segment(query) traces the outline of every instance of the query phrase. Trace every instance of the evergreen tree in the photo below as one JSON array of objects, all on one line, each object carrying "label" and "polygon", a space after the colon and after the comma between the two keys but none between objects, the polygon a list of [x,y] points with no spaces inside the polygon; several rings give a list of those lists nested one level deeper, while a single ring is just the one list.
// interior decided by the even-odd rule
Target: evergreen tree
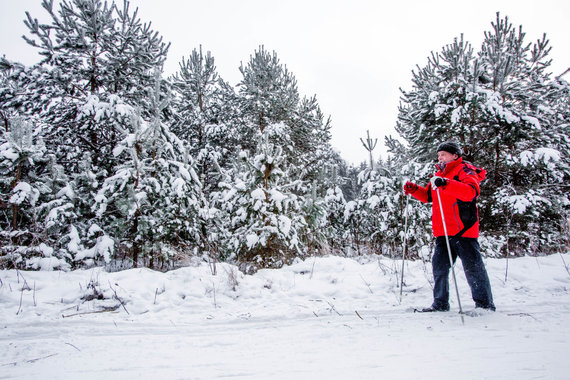
[{"label": "evergreen tree", "polygon": [[[494,253],[502,248],[497,242],[505,235],[517,252],[549,252],[563,240],[560,225],[564,223],[568,198],[562,185],[568,178],[568,158],[563,141],[569,113],[568,103],[560,102],[567,94],[563,86],[551,80],[547,69],[551,62],[546,59],[550,50],[546,36],[532,44],[525,44],[522,28],[515,30],[507,18],[501,19],[498,13],[497,18],[492,24],[492,30],[486,33],[480,52],[475,55],[470,45],[461,38],[444,47],[440,53],[432,53],[427,65],[413,73],[413,89],[403,93],[403,103],[400,108],[397,130],[409,145],[406,155],[422,161],[433,159],[436,146],[444,140],[457,140],[464,148],[464,158],[488,170],[488,180],[483,183],[479,209],[482,227],[487,239],[482,242],[494,245]],[[520,197],[532,207],[520,207]],[[401,155],[402,150],[394,146]]]},{"label": "evergreen tree", "polygon": [[255,156],[244,150],[234,169],[225,173],[225,179],[220,183],[221,191],[214,194],[216,205],[222,212],[227,230],[222,232],[225,251],[231,253],[233,257],[242,262],[253,262],[255,266],[279,266],[296,256],[305,254],[305,246],[300,236],[306,224],[305,218],[302,212],[302,201],[295,193],[296,187],[301,185],[300,181],[290,178],[286,166],[286,161],[281,148],[271,142],[276,135],[282,135],[287,128],[282,124],[273,124],[264,128],[264,132],[258,134],[258,143]]},{"label": "evergreen tree", "polygon": [[193,160],[188,156],[186,148],[182,141],[175,136],[161,120],[161,113],[170,99],[162,96],[160,72],[156,71],[156,85],[149,97],[155,113],[149,123],[145,121],[140,113],[135,110],[130,111],[132,127],[124,132],[123,139],[113,152],[116,157],[123,157],[123,164],[118,166],[114,174],[106,179],[97,196],[97,214],[106,230],[132,254],[133,265],[137,266],[140,259],[150,267],[171,266],[170,260],[181,246],[200,244],[200,237],[196,221],[201,204],[201,185],[195,171]]},{"label": "evergreen tree", "polygon": [[325,219],[321,222],[320,231],[323,231],[326,239],[328,251],[334,254],[339,254],[343,252],[346,245],[346,242],[344,238],[346,228],[344,221],[344,212],[346,205],[346,201],[343,193],[341,189],[338,185],[331,184],[331,186],[327,189],[322,201],[323,207],[325,211]]},{"label": "evergreen tree", "polygon": [[[201,46],[198,52],[195,48],[188,59],[184,59],[180,64],[180,70],[170,79],[175,95],[173,107],[175,116],[172,131],[188,144],[190,156],[197,158],[200,178],[205,187],[206,195],[214,188],[219,178],[216,167],[218,164],[224,166],[231,156],[235,156],[237,127],[233,124],[234,117],[231,113],[231,104],[235,104],[235,95],[229,85],[219,78],[212,55],[208,51],[204,57]],[[230,108],[230,115],[226,114],[227,108]]]},{"label": "evergreen tree", "polygon": [[330,117],[326,119],[319,106],[315,95],[313,98],[303,98],[298,104],[290,122],[291,126],[290,134],[291,136],[291,144],[284,146],[287,150],[287,154],[291,159],[291,165],[299,169],[299,177],[308,180],[318,179],[323,167],[335,165],[333,152],[330,144],[331,136],[330,131],[331,125],[331,121]]},{"label": "evergreen tree", "polygon": [[208,124],[216,121],[215,102],[215,94],[218,89],[219,78],[215,66],[214,59],[208,51],[204,57],[201,46],[199,52],[195,48],[188,59],[183,59],[180,65],[180,71],[175,74],[171,80],[178,97],[176,100],[177,104],[177,115],[180,119],[174,130],[180,138],[187,140],[195,156],[205,146],[207,134],[206,129]]},{"label": "evergreen tree", "polygon": [[[43,218],[46,235],[60,237],[51,245],[69,260],[74,260],[78,265],[94,263],[103,257],[107,263],[121,250],[115,250],[115,243],[123,239],[128,242],[136,241],[139,228],[133,228],[135,239],[124,232],[123,225],[111,225],[117,216],[112,210],[110,219],[97,220],[96,210],[92,208],[95,194],[105,194],[118,173],[127,173],[122,156],[113,154],[118,146],[128,145],[128,137],[140,134],[142,140],[160,144],[161,138],[149,137],[158,134],[161,119],[165,117],[166,107],[156,107],[155,99],[147,93],[157,82],[164,92],[165,82],[155,80],[154,68],[162,66],[168,47],[157,33],[151,30],[150,24],[143,24],[137,16],[137,11],[131,12],[128,1],[122,1],[122,7],[98,0],[80,0],[62,1],[56,13],[52,1],[45,0],[42,4],[51,17],[51,23],[43,25],[29,15],[26,24],[31,32],[27,42],[39,50],[44,60],[29,69],[3,60],[3,70],[0,107],[7,125],[12,114],[33,115],[42,121],[42,133],[50,159],[46,166],[50,173],[59,173],[64,185],[53,182],[44,186],[51,195],[36,206],[36,216]],[[178,146],[176,154],[170,157],[177,162],[183,162],[184,148]],[[161,147],[146,148],[144,153],[155,154]],[[157,241],[163,242],[164,235],[156,234]],[[136,130],[136,126],[152,124],[153,128],[142,127]],[[97,204],[101,206],[101,198],[97,198]]]},{"label": "evergreen tree", "polygon": [[296,80],[285,66],[281,64],[275,52],[270,53],[262,46],[254,53],[246,67],[242,64],[239,69],[244,78],[238,85],[240,95],[242,99],[244,115],[262,133],[268,125],[280,122],[286,122],[291,119],[299,101],[299,97]]},{"label": "evergreen tree", "polygon": [[[34,126],[30,121],[20,118],[10,119],[10,129],[4,132],[0,144],[0,197],[1,213],[0,224],[2,248],[0,250],[0,266],[4,267],[53,269],[58,268],[67,269],[69,266],[64,255],[54,250],[58,236],[48,233],[50,220],[57,219],[57,209],[53,208],[48,216],[42,213],[40,207],[55,198],[54,189],[61,188],[64,180],[51,155],[45,156],[46,150],[41,133],[43,128]],[[64,212],[70,206],[60,205],[60,211]]]},{"label": "evergreen tree", "polygon": [[10,131],[10,118],[19,116],[14,109],[14,100],[23,90],[21,89],[20,84],[15,78],[18,78],[24,74],[25,70],[25,66],[16,62],[10,61],[4,57],[0,57],[0,129],[4,131]]},{"label": "evergreen tree", "polygon": [[[115,126],[123,121],[116,118],[122,104],[141,107],[144,113],[149,107],[136,103],[145,98],[144,93],[153,82],[152,69],[163,64],[168,47],[157,34],[151,30],[149,25],[142,25],[135,12],[130,14],[128,1],[124,1],[122,9],[101,0],[81,0],[61,1],[58,13],[53,9],[53,1],[43,0],[42,5],[52,18],[51,24],[41,24],[29,14],[25,22],[30,31],[31,36],[25,38],[30,45],[38,49],[43,59],[38,65],[29,69],[22,75],[13,79],[23,91],[8,100],[8,104],[1,104],[13,108],[21,114],[32,114],[40,117],[46,124],[46,144],[49,150],[57,153],[57,161],[68,170],[74,170],[86,151],[91,152],[94,167],[107,170],[112,162],[109,158],[119,136]],[[119,107],[113,111],[94,115],[83,111],[94,103],[103,102]]]},{"label": "evergreen tree", "polygon": [[256,131],[264,132],[266,125],[283,122],[287,129],[288,141],[283,140],[281,136],[275,136],[273,142],[282,148],[289,164],[298,168],[300,177],[306,180],[317,179],[319,170],[322,166],[329,164],[332,158],[332,151],[330,145],[330,118],[326,120],[318,104],[316,97],[300,99],[295,78],[285,65],[281,64],[275,52],[269,53],[262,45],[250,59],[247,65],[241,65],[240,70],[243,76],[242,80],[238,85],[238,92],[246,128],[242,135],[242,147],[251,150],[250,140]]}]

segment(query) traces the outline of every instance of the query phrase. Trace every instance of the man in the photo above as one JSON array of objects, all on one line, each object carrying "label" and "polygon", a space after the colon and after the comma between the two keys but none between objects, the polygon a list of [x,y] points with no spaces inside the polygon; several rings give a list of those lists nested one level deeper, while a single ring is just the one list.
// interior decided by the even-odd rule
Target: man
[{"label": "man", "polygon": [[433,292],[434,300],[432,306],[421,310],[425,312],[449,311],[449,275],[450,265],[443,222],[439,203],[437,197],[436,189],[438,188],[453,261],[459,256],[462,261],[465,273],[476,308],[480,308],[495,311],[489,279],[480,252],[480,247],[478,243],[479,229],[479,221],[476,200],[480,193],[479,183],[485,178],[486,170],[479,169],[462,159],[460,146],[454,142],[444,142],[437,149],[438,160],[437,171],[425,188],[408,181],[404,186],[404,192],[425,203],[432,202],[432,225],[433,233],[436,239],[432,263],[434,279],[434,287]]}]

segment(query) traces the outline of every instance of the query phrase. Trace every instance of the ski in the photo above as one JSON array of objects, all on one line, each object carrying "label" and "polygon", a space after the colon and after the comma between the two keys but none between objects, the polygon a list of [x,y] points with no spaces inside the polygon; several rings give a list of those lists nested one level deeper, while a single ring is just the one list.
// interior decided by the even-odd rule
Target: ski
[{"label": "ski", "polygon": [[464,310],[463,314],[470,317],[476,317],[494,314],[495,312],[492,310],[484,309],[480,308],[476,308],[476,309],[465,311]]},{"label": "ski", "polygon": [[[490,315],[495,312],[491,310],[476,308],[476,309],[460,312],[458,313],[470,317],[477,317],[481,316]],[[408,308],[406,311],[416,313],[445,313],[450,311],[448,310],[435,310],[431,308]]]},{"label": "ski", "polygon": [[429,308],[414,308],[410,310],[414,312],[415,313],[437,313],[446,312],[449,310],[437,310]]},{"label": "ski", "polygon": [[444,313],[449,311],[449,309],[445,310],[434,309],[434,308],[430,306],[431,307],[424,307],[420,309],[416,308],[414,308],[414,313]]}]

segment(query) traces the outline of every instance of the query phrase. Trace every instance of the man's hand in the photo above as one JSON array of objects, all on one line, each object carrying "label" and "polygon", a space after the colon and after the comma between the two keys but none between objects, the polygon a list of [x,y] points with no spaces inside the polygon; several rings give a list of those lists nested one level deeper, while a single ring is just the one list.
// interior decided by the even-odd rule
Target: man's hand
[{"label": "man's hand", "polygon": [[435,176],[430,179],[431,185],[433,190],[435,190],[438,188],[443,187],[448,184],[448,179],[442,177],[436,176]]},{"label": "man's hand", "polygon": [[405,194],[408,195],[412,194],[413,193],[418,189],[418,185],[412,182],[408,181],[404,186],[403,189]]}]

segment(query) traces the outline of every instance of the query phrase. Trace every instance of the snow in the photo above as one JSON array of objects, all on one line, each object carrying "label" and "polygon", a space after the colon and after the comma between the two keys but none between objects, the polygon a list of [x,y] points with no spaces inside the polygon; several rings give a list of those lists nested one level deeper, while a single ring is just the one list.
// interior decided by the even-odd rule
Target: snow
[{"label": "snow", "polygon": [[[486,104],[485,105],[490,113],[496,115],[500,117],[508,123],[513,124],[520,122],[520,117],[516,115],[507,108],[502,106],[502,96],[500,92],[488,90],[482,90],[482,92],[487,94]],[[533,120],[528,119],[527,121],[532,123],[536,128],[540,128],[540,125],[536,125]]]},{"label": "snow", "polygon": [[[486,260],[498,311],[461,319],[454,296],[451,312],[416,314],[411,309],[431,304],[431,276],[429,263],[406,261],[405,266],[405,284],[401,303],[399,286],[401,261],[379,256],[348,258],[332,256],[309,258],[278,270],[262,270],[253,275],[245,275],[229,264],[216,264],[217,275],[212,275],[211,265],[194,261],[187,267],[163,273],[141,268],[109,273],[100,268],[67,272],[26,272],[11,270],[0,271],[0,365],[2,378],[56,379],[211,379],[232,377],[238,379],[415,379],[423,378],[464,379],[566,379],[570,370],[567,354],[570,331],[570,274],[566,266],[570,261],[570,254],[552,256]],[[470,311],[473,307],[459,261],[456,272],[463,309]]]},{"label": "snow", "polygon": [[439,117],[446,112],[449,108],[450,107],[444,104],[437,104],[434,109],[434,113],[436,117]]},{"label": "snow", "polygon": [[17,151],[13,149],[9,143],[5,143],[0,145],[0,160],[6,159],[12,161],[16,161],[19,157],[19,155]]},{"label": "snow", "polygon": [[458,107],[453,110],[451,116],[451,121],[452,125],[455,125],[461,123],[461,118],[463,115],[464,111],[463,107]]},{"label": "snow", "polygon": [[376,195],[372,195],[374,196],[369,197],[366,201],[371,209],[375,209],[378,204],[380,203],[380,198]]},{"label": "snow", "polygon": [[270,191],[269,189],[270,199],[278,203],[279,204],[288,199],[288,196],[279,191],[275,189],[271,189]]},{"label": "snow", "polygon": [[548,166],[551,163],[559,162],[561,159],[561,155],[559,151],[551,148],[542,147],[537,149],[534,153],[531,151],[526,150],[520,153],[520,158],[522,165],[527,166],[541,161]]},{"label": "snow", "polygon": [[247,236],[246,234],[246,239],[247,247],[250,249],[256,245],[259,241],[259,239],[258,235],[254,234],[248,234]]},{"label": "snow", "polygon": [[540,130],[542,129],[540,121],[536,118],[531,116],[522,116],[521,119],[527,122],[533,126],[534,128],[535,129]]},{"label": "snow", "polygon": [[68,251],[73,253],[77,253],[80,248],[81,240],[79,234],[79,233],[76,227],[72,225],[70,228],[70,232],[67,236],[69,240],[67,247]]},{"label": "snow", "polygon": [[49,228],[54,225],[55,225],[57,220],[58,220],[59,215],[64,214],[66,210],[73,209],[74,205],[71,203],[66,203],[61,206],[57,207],[55,207],[49,211],[48,215],[46,218],[46,227]]},{"label": "snow", "polygon": [[56,197],[59,198],[65,195],[66,197],[70,199],[74,199],[75,198],[75,194],[72,187],[68,184],[62,188],[57,194]]},{"label": "snow", "polygon": [[10,198],[9,203],[19,205],[27,199],[25,198],[33,199],[38,197],[34,195],[34,190],[28,183],[21,181],[16,185],[12,191],[13,195]]},{"label": "snow", "polygon": [[439,92],[437,91],[432,91],[429,96],[429,101],[433,103],[434,102],[436,102],[439,96]]},{"label": "snow", "polygon": [[289,235],[291,231],[291,227],[292,223],[291,219],[284,215],[279,215],[278,218],[278,223],[279,229],[285,236]]},{"label": "snow", "polygon": [[114,240],[106,235],[104,235],[97,238],[95,246],[89,249],[85,249],[78,252],[75,256],[75,260],[78,261],[88,258],[96,258],[100,256],[103,257],[106,263],[109,263],[114,252]]},{"label": "snow", "polygon": [[530,200],[526,197],[524,196],[514,195],[509,197],[509,202],[514,212],[518,214],[523,214],[526,212],[527,208],[531,207],[533,205]]},{"label": "snow", "polygon": [[559,151],[554,149],[548,148],[544,148],[544,147],[536,150],[536,155],[538,159],[543,159],[544,163],[548,163],[550,161],[558,162],[561,160],[561,156]]},{"label": "snow", "polygon": [[181,197],[185,194],[186,190],[186,182],[181,178],[175,178],[172,184],[173,191],[177,196]]},{"label": "snow", "polygon": [[252,199],[259,200],[265,200],[265,194],[264,190],[260,188],[257,188],[251,192],[251,195]]},{"label": "snow", "polygon": [[96,224],[93,224],[89,227],[88,232],[88,236],[92,236],[100,232],[104,232],[103,231],[100,226]]}]

